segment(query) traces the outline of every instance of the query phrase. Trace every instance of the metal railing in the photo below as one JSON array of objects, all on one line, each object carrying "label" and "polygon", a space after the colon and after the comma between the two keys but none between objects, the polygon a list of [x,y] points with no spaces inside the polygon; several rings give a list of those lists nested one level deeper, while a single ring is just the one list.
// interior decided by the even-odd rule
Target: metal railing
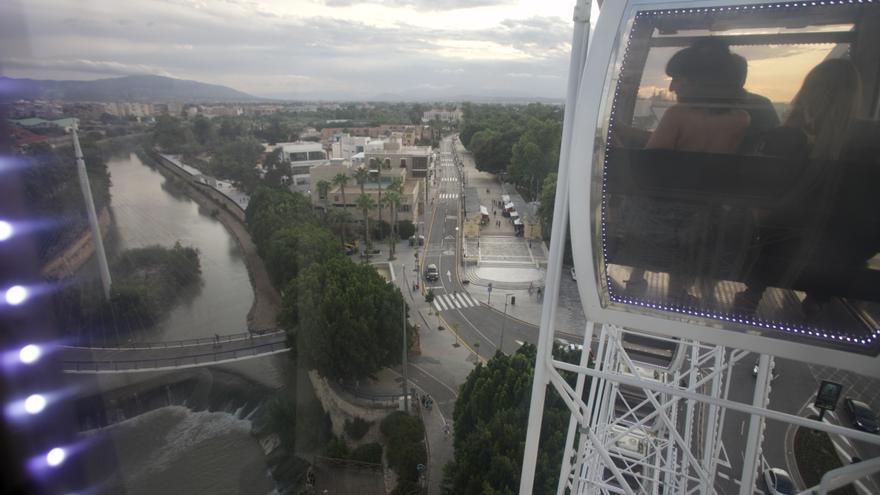
[{"label": "metal railing", "polygon": [[273,343],[255,345],[250,347],[227,350],[216,349],[211,352],[182,356],[163,358],[97,361],[61,361],[61,366],[64,371],[89,372],[115,372],[162,369],[168,368],[191,367],[225,361],[257,356],[274,352],[284,351],[289,349],[286,342],[271,342]]},{"label": "metal railing", "polygon": [[234,334],[222,335],[211,337],[205,337],[164,342],[134,342],[127,344],[81,346],[64,346],[69,348],[82,349],[124,350],[141,349],[160,349],[193,346],[215,343],[223,343],[275,336],[279,334],[284,334],[284,330],[280,329],[268,329],[264,330],[258,330]]}]

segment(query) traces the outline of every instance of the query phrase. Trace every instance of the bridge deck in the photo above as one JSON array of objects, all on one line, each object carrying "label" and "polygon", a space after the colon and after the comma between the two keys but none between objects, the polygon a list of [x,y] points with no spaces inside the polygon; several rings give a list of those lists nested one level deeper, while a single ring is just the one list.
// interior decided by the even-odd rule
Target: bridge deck
[{"label": "bridge deck", "polygon": [[258,333],[240,334],[216,338],[200,339],[162,343],[138,343],[131,346],[108,348],[62,347],[60,354],[61,368],[66,373],[97,373],[140,372],[187,368],[233,361],[288,351],[285,333],[282,329]]}]

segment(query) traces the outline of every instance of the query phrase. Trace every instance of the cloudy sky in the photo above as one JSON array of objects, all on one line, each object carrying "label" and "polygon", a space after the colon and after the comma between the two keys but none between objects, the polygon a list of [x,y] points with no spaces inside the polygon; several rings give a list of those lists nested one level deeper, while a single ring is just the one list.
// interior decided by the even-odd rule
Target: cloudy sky
[{"label": "cloudy sky", "polygon": [[259,96],[293,98],[369,98],[388,93],[404,97],[474,95],[564,97],[572,28],[571,15],[575,0],[307,0],[273,1],[243,0],[152,0],[98,1],[4,0],[0,9],[0,65],[5,76],[47,79],[93,79],[132,74],[155,74],[225,85]]}]

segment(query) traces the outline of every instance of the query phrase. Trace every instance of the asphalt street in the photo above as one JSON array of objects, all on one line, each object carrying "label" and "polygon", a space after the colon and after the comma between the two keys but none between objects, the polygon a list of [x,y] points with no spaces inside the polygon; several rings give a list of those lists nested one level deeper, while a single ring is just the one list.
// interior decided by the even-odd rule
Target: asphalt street
[{"label": "asphalt street", "polygon": [[[536,326],[475,302],[459,279],[459,251],[460,205],[462,200],[461,172],[452,162],[450,140],[441,142],[441,158],[436,165],[431,194],[432,199],[426,218],[426,241],[419,258],[419,273],[409,270],[408,276],[418,278],[427,290],[442,298],[439,308],[419,301],[424,309],[421,314],[426,328],[433,328],[433,321],[441,321],[458,336],[466,349],[484,359],[490,358],[500,348],[503,334],[503,352],[511,353],[524,343],[536,343],[538,334]],[[777,359],[769,408],[793,414],[802,414],[805,405],[812,400],[820,380],[829,376],[850,385],[851,394],[867,402],[877,401],[876,385],[860,384],[857,376],[836,370],[831,371],[799,362]],[[726,457],[720,462],[715,486],[718,493],[738,493],[748,427],[748,415],[727,410],[722,435]],[[444,415],[451,416],[458,387],[466,373],[453,374],[443,377],[439,372],[430,372],[416,361],[408,369],[414,383],[434,397]],[[786,437],[790,426],[769,420],[765,429],[762,453],[767,466],[788,469]],[[752,375],[752,367],[758,356],[750,353],[734,366],[728,399],[751,404],[755,379]],[[670,351],[669,343],[661,346],[648,337],[628,336],[626,340],[635,346],[655,347]],[[880,446],[856,443],[855,447],[864,459],[880,455]],[[440,275],[438,281],[424,281],[423,270],[427,264],[436,264]],[[669,360],[654,354],[636,354],[637,359],[657,365],[664,365]],[[578,342],[583,336],[563,335],[570,342]],[[757,493],[764,493],[762,481],[756,483]],[[841,419],[842,424],[848,425],[847,419]],[[411,295],[414,301],[421,294]]]}]

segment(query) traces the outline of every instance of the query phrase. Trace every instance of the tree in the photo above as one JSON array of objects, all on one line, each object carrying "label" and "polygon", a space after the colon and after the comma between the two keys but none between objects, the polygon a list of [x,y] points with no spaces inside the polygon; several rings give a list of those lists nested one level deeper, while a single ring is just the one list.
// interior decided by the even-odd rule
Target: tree
[{"label": "tree", "polygon": [[209,168],[212,174],[218,178],[228,179],[237,183],[247,192],[253,192],[259,184],[259,176],[256,166],[264,148],[256,139],[249,137],[226,142],[216,150],[211,160]]},{"label": "tree", "polygon": [[328,207],[328,195],[331,185],[331,183],[325,180],[320,180],[316,185],[319,195],[319,199],[321,199],[323,204],[324,213],[326,214]]},{"label": "tree", "polygon": [[392,197],[385,202],[391,207],[391,237],[389,253],[389,260],[393,259],[396,243],[399,239],[399,229],[397,216],[401,201],[403,197],[403,181],[398,177],[396,177],[387,188],[388,194],[394,193]]},{"label": "tree", "polygon": [[153,137],[154,141],[163,151],[167,152],[176,153],[181,152],[187,143],[186,135],[179,119],[168,115],[162,115],[156,118],[156,123],[153,129]]},{"label": "tree", "polygon": [[380,226],[382,223],[382,211],[385,203],[382,200],[382,183],[381,185],[382,178],[381,173],[381,169],[377,167],[377,171],[376,174],[371,174],[371,178],[375,181],[377,185],[378,195],[377,208],[378,206],[378,219]]},{"label": "tree", "polygon": [[277,148],[265,154],[262,165],[265,173],[263,182],[270,187],[281,188],[286,185],[286,179],[293,175],[292,174],[290,163],[283,160],[281,148]]},{"label": "tree", "polygon": [[215,139],[215,131],[212,122],[201,114],[200,114],[195,117],[192,124],[193,134],[197,142],[203,146],[207,146],[213,143]]},{"label": "tree", "polygon": [[389,235],[389,261],[393,260],[394,258],[396,242],[396,228],[397,209],[400,204],[400,194],[394,190],[388,190],[384,201],[391,206],[392,223],[391,221],[391,235]]},{"label": "tree", "polygon": [[539,203],[538,214],[541,220],[543,234],[545,239],[549,239],[551,235],[551,231],[555,202],[556,191],[557,173],[550,173],[545,177],[539,199]]},{"label": "tree", "polygon": [[354,173],[353,175],[357,183],[360,187],[361,195],[365,195],[365,184],[369,177],[369,171],[363,167],[359,167]]},{"label": "tree", "polygon": [[285,228],[318,223],[309,199],[303,195],[286,190],[273,189],[265,187],[260,187],[251,196],[246,212],[246,223],[260,255],[265,259],[267,255],[267,249],[273,235],[278,231]]},{"label": "tree", "polygon": [[357,202],[358,207],[362,209],[364,222],[364,237],[368,256],[372,248],[371,238],[369,230],[369,211],[377,205],[370,195],[365,194],[361,194],[358,199]]},{"label": "tree", "polygon": [[400,363],[401,356],[404,301],[400,291],[381,277],[372,266],[356,264],[346,257],[336,257],[321,263],[314,263],[299,274],[293,291],[285,290],[283,305],[295,320],[285,322],[292,328],[300,354],[308,365],[329,379],[365,379],[385,367]]},{"label": "tree", "polygon": [[300,271],[317,262],[324,262],[328,259],[335,257],[342,256],[340,243],[329,230],[314,224],[303,224],[284,228],[275,232],[270,239],[266,251],[265,260],[267,269],[276,287],[283,287],[291,280],[296,278]]},{"label": "tree", "polygon": [[[536,351],[534,346],[527,344],[510,356],[498,353],[484,365],[480,364],[472,371],[461,388],[454,410],[455,431],[454,436],[455,457],[444,469],[444,492],[465,495],[491,493],[516,493],[518,489],[528,417]],[[534,488],[534,493],[543,494],[555,493],[570,412],[552,386],[546,395]],[[573,363],[580,358],[577,352],[562,352],[556,349],[557,358]]]},{"label": "tree", "polygon": [[[332,182],[334,185],[339,186],[342,198],[343,206],[343,212],[347,212],[347,204],[345,192],[345,187],[347,184],[349,177],[344,173],[340,172],[335,176],[333,177]],[[342,225],[342,241],[345,245],[346,233],[346,225],[344,222]]]}]

